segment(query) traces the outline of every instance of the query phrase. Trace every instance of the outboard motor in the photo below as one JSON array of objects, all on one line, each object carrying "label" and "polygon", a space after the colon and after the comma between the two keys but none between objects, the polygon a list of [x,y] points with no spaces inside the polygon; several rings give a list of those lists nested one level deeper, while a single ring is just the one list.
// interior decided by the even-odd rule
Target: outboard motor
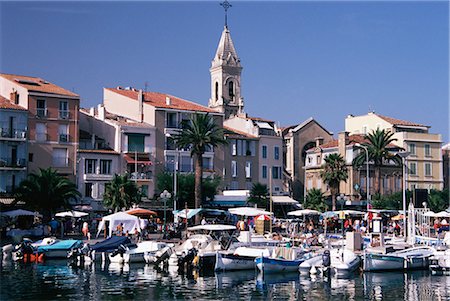
[{"label": "outboard motor", "polygon": [[186,254],[182,256],[178,259],[178,269],[180,274],[183,274],[185,271],[186,268],[186,272],[192,271],[193,267],[193,261],[198,252],[196,248],[191,248]]},{"label": "outboard motor", "polygon": [[329,271],[329,269],[331,265],[331,257],[330,252],[329,250],[325,250],[322,256],[322,259],[324,271]]}]

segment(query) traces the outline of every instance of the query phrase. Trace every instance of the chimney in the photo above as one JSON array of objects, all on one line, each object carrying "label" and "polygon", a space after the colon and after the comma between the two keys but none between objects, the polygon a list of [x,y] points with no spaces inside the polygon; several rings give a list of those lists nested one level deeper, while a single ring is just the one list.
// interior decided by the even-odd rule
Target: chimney
[{"label": "chimney", "polygon": [[105,106],[104,108],[103,104],[99,104],[98,107],[98,116],[100,120],[104,121],[105,119]]},{"label": "chimney", "polygon": [[345,160],[346,156],[346,146],[348,145],[349,141],[349,132],[345,132],[344,130],[344,132],[340,132],[338,135],[338,147],[339,153]]},{"label": "chimney", "polygon": [[142,89],[140,89],[138,93],[139,113],[140,122],[142,123],[144,118],[143,113],[143,107],[144,95]]},{"label": "chimney", "polygon": [[318,147],[323,144],[324,138],[322,137],[316,137],[315,140],[316,145],[314,146]]},{"label": "chimney", "polygon": [[166,96],[166,105],[171,105],[171,100],[169,96]]},{"label": "chimney", "polygon": [[89,110],[89,115],[91,116],[95,116],[95,108],[93,107],[92,106]]}]

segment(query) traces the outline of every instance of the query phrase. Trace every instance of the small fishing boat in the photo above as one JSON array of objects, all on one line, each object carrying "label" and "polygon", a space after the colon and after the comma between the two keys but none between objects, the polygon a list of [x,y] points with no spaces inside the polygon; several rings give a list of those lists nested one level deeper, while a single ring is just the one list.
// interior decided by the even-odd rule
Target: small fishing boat
[{"label": "small fishing boat", "polygon": [[62,240],[50,245],[42,245],[37,248],[37,253],[40,254],[44,254],[45,258],[45,259],[64,258],[68,258],[68,255],[71,250],[81,247],[83,244],[81,240],[76,240],[71,239],[67,240]]},{"label": "small fishing boat", "polygon": [[303,250],[298,250],[297,248],[283,247],[276,247],[273,251],[271,257],[266,257],[262,256],[255,259],[255,263],[259,271],[265,273],[288,272],[298,272],[299,266],[305,259]]},{"label": "small fishing boat", "polygon": [[323,266],[323,261],[322,254],[318,254],[318,255],[313,256],[310,258],[303,261],[299,266],[299,272],[302,274],[310,275],[311,269],[315,269],[322,268]]},{"label": "small fishing boat", "polygon": [[118,249],[114,252],[109,255],[110,262],[123,263],[145,262],[150,263],[150,258],[156,254],[156,252],[166,247],[173,247],[173,244],[168,244],[164,242],[150,241],[146,241],[135,244],[120,245]]},{"label": "small fishing boat", "polygon": [[433,275],[438,274],[450,275],[450,249],[447,250],[443,251],[438,251],[432,256],[428,259],[430,260],[429,267]]},{"label": "small fishing boat", "polygon": [[387,253],[378,253],[367,251],[364,252],[363,259],[363,271],[369,271],[394,270],[404,270],[413,269],[428,268],[429,264],[429,259],[435,252],[434,248],[426,246],[421,246],[419,247],[413,247],[398,251]]},{"label": "small fishing boat", "polygon": [[349,274],[353,272],[359,268],[361,260],[359,256],[352,251],[344,248],[334,249],[330,251],[331,259],[331,268],[336,276],[344,276]]},{"label": "small fishing boat", "polygon": [[242,247],[238,247],[236,250],[227,252],[226,251],[220,252],[222,251],[216,252],[215,271],[229,271],[244,270],[255,269],[255,259],[262,256],[265,257],[270,257],[270,252],[268,248],[258,248]]},{"label": "small fishing boat", "polygon": [[126,246],[132,243],[129,238],[125,236],[113,236],[108,238],[93,245],[86,244],[83,246],[74,249],[68,254],[68,258],[72,260],[72,262],[77,263],[77,265],[81,265],[81,263],[89,263],[93,261],[101,260],[105,263],[109,254],[117,250],[121,245]]}]

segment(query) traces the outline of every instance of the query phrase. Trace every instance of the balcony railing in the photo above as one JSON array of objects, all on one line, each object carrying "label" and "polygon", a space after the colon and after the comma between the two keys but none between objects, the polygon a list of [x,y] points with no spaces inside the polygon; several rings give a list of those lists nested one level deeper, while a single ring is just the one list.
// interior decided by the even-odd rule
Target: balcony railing
[{"label": "balcony railing", "polygon": [[26,131],[24,130],[13,129],[7,128],[0,128],[0,137],[5,138],[21,139],[25,139],[26,137]]},{"label": "balcony railing", "polygon": [[60,110],[59,113],[59,118],[62,119],[68,119],[70,118],[70,114],[68,110]]},{"label": "balcony railing", "polygon": [[56,167],[68,167],[69,165],[69,158],[64,158],[57,157],[53,158],[53,165]]},{"label": "balcony railing", "polygon": [[67,134],[59,134],[59,142],[61,142],[65,143],[69,142],[69,135]]},{"label": "balcony railing", "polygon": [[153,178],[152,173],[153,172],[137,172],[139,173],[134,172],[130,174],[130,179],[133,180],[137,179],[138,180],[142,179],[143,180],[149,180]]},{"label": "balcony railing", "polygon": [[8,167],[19,168],[26,167],[26,159],[15,159],[8,157],[2,157],[4,158],[0,158],[0,167]]},{"label": "balcony railing", "polygon": [[37,108],[36,111],[36,116],[41,118],[45,118],[48,117],[48,113],[47,108]]}]

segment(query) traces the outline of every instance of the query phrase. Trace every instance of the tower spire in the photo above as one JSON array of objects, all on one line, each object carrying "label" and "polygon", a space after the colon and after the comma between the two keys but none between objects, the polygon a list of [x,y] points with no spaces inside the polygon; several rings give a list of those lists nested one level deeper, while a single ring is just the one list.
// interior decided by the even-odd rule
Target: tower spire
[{"label": "tower spire", "polygon": [[227,12],[230,7],[232,7],[232,5],[226,0],[223,2],[219,4],[224,8],[225,14],[225,27],[227,27]]}]

